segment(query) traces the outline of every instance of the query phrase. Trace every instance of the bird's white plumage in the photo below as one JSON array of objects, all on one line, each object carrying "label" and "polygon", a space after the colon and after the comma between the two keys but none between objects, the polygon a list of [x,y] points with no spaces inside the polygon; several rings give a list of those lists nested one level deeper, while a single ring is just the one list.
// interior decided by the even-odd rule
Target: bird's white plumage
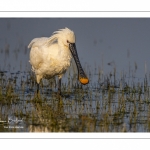
[{"label": "bird's white plumage", "polygon": [[51,78],[57,75],[60,79],[62,76],[66,71],[70,65],[72,56],[70,50],[69,51],[69,46],[67,42],[67,40],[72,43],[75,43],[75,37],[74,32],[67,28],[64,29],[60,29],[59,31],[54,32],[54,34],[50,37],[49,38],[47,37],[36,38],[32,40],[28,46],[28,48],[31,48],[30,55],[30,61],[29,61],[32,66],[32,70],[35,72],[37,79],[38,84],[42,78]]}]

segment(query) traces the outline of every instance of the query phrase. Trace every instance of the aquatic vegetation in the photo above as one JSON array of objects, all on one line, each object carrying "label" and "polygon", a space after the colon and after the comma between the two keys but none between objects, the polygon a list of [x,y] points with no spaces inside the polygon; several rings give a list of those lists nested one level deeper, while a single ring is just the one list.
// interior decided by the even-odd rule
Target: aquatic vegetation
[{"label": "aquatic vegetation", "polygon": [[[0,122],[0,131],[3,132],[52,132],[145,132],[150,131],[150,96],[149,98],[150,91],[148,74],[144,79],[137,82],[137,79],[133,77],[128,77],[127,74],[117,75],[115,71],[109,75],[103,75],[100,71],[93,73],[87,69],[88,74],[90,81],[90,85],[82,86],[77,79],[77,73],[76,75],[72,66],[67,73],[66,78],[62,83],[62,97],[58,98],[56,92],[56,80],[55,78],[41,82],[41,87],[40,97],[35,96],[36,87],[35,76],[31,71],[25,72],[19,72],[13,73],[1,71],[0,74],[0,117],[1,121],[7,121],[5,122]],[[9,118],[14,118],[14,124],[10,126]],[[16,122],[21,119],[20,123]]]}]

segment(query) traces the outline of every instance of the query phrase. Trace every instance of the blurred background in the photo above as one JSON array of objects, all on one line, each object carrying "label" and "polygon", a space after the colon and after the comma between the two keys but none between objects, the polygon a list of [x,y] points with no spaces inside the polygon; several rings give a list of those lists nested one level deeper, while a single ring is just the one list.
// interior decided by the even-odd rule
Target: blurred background
[{"label": "blurred background", "polygon": [[83,66],[86,64],[93,73],[95,68],[99,68],[104,74],[110,73],[116,67],[116,73],[120,74],[122,71],[127,72],[132,70],[136,71],[136,75],[140,78],[144,77],[145,73],[149,73],[149,67],[150,61],[149,57],[150,41],[150,18],[0,18],[0,70],[5,70],[16,71],[20,70],[25,71],[31,69],[29,62],[29,51],[30,51],[27,47],[30,42],[33,38],[40,37],[50,37],[54,31],[63,28],[67,27],[74,31],[76,38],[76,45],[80,61]]}]

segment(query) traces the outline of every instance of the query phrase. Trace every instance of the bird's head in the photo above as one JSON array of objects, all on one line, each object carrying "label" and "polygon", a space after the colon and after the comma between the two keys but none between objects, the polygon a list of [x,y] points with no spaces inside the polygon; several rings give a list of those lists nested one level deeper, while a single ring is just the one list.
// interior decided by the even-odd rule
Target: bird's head
[{"label": "bird's head", "polygon": [[71,52],[74,59],[76,63],[78,71],[78,75],[79,81],[83,84],[88,84],[89,82],[89,80],[83,70],[79,60],[76,48],[75,41],[75,35],[73,31],[67,28],[63,29],[61,29],[57,31],[56,30],[52,36],[51,36],[49,41],[52,42],[57,40],[58,42],[58,43],[62,44],[68,48]]},{"label": "bird's head", "polygon": [[54,32],[52,36],[50,38],[51,42],[53,40],[57,40],[59,44],[63,44],[65,46],[69,48],[69,43],[75,43],[75,35],[73,31],[67,28],[63,28],[65,29],[61,29],[59,30]]}]

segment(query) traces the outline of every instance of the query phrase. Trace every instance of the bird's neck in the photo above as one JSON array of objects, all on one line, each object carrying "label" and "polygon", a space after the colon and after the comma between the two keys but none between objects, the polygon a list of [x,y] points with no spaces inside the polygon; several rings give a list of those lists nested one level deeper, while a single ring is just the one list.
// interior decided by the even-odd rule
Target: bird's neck
[{"label": "bird's neck", "polygon": [[62,59],[71,59],[72,57],[71,53],[67,45],[66,47],[64,44],[59,44],[59,54],[61,58],[62,56]]}]

